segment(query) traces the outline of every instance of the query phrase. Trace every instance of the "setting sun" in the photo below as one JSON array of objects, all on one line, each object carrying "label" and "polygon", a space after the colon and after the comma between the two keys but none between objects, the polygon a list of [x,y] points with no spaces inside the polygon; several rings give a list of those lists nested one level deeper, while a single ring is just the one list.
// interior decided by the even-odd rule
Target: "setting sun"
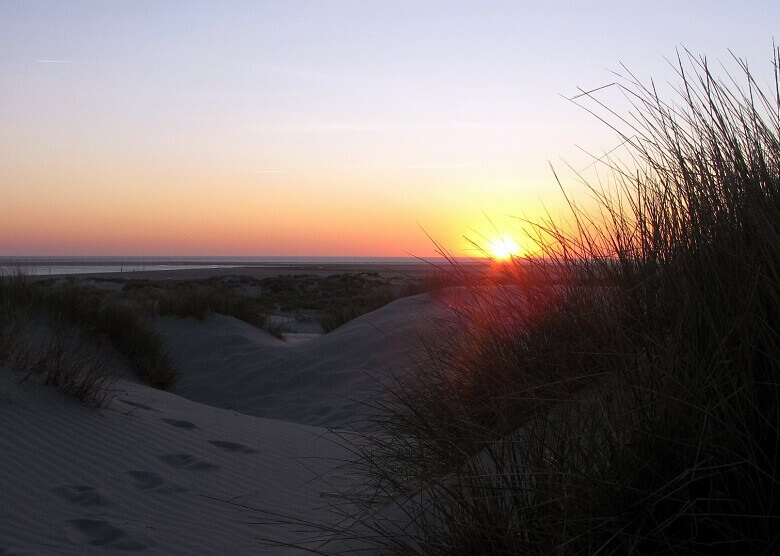
[{"label": "setting sun", "polygon": [[511,238],[501,237],[490,242],[487,249],[492,259],[499,260],[504,260],[520,255],[520,247]]}]

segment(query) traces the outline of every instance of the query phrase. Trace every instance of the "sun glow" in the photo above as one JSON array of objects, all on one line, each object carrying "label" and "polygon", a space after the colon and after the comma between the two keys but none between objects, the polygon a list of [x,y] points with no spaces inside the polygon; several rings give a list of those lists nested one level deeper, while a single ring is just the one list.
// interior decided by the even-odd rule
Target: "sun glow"
[{"label": "sun glow", "polygon": [[504,237],[503,237],[492,240],[487,247],[487,251],[492,259],[500,261],[509,259],[516,256],[519,256],[521,251],[520,248],[516,242],[510,238]]}]

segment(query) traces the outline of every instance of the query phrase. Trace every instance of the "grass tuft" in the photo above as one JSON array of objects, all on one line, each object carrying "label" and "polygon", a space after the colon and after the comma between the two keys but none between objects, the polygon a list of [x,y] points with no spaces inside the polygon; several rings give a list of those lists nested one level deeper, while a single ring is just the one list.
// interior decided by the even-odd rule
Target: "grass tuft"
[{"label": "grass tuft", "polygon": [[38,381],[76,399],[89,406],[98,407],[106,405],[114,395],[113,385],[116,377],[111,373],[105,358],[85,344],[83,332],[76,327],[57,327],[53,333],[48,333],[34,322],[41,319],[37,313],[35,303],[37,292],[27,274],[21,270],[17,270],[8,275],[0,276],[0,361],[23,376],[22,381]]},{"label": "grass tuft", "polygon": [[108,369],[106,360],[83,342],[81,331],[72,328],[67,330],[59,330],[35,353],[16,353],[16,357],[11,361],[12,367],[24,374],[22,381],[39,380],[44,384],[55,388],[62,393],[77,398],[80,402],[93,407],[103,407],[114,397],[115,392],[113,387],[116,377],[112,375]]},{"label": "grass tuft", "polygon": [[139,310],[120,300],[109,299],[100,307],[95,316],[96,329],[108,337],[115,347],[133,363],[140,377],[154,387],[167,390],[171,388],[175,382],[177,375],[172,363],[171,358],[158,333],[150,327]]},{"label": "grass tuft", "polygon": [[[356,455],[355,468],[368,483],[343,494],[333,508],[344,520],[316,534],[351,540],[370,550],[409,554],[495,553],[776,553],[780,547],[780,181],[780,90],[760,88],[744,62],[737,60],[739,77],[714,75],[706,61],[687,54],[678,58],[679,85],[674,99],[661,98],[652,84],[645,86],[631,76],[619,86],[633,105],[630,114],[618,114],[589,94],[589,109],[619,132],[631,163],[608,159],[612,181],[591,190],[599,206],[588,211],[571,202],[571,220],[527,223],[526,234],[537,239],[539,257],[512,260],[479,277],[453,260],[450,272],[467,286],[440,290],[458,318],[458,333],[430,345],[412,377],[399,377],[379,404],[387,411],[377,422],[380,432],[343,437]],[[780,83],[780,51],[774,51],[774,84]]]},{"label": "grass tuft", "polygon": [[[108,338],[117,350],[133,364],[139,376],[151,385],[163,389],[170,389],[177,377],[171,358],[158,333],[152,329],[141,311],[130,303],[68,282],[59,286],[35,282],[22,271],[16,271],[0,280],[0,306],[8,327],[13,327],[14,315],[20,315],[24,318],[32,318],[35,312],[43,311],[53,316],[58,324],[65,327],[77,327],[84,334]],[[14,343],[31,341],[23,335],[17,337],[12,334],[7,341]]]}]

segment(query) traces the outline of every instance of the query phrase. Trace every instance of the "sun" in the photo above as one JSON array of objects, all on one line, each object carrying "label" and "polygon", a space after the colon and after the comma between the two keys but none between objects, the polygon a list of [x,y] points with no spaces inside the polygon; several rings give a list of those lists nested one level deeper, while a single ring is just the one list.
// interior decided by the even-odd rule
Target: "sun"
[{"label": "sun", "polygon": [[487,250],[491,258],[498,261],[507,260],[515,256],[519,256],[521,251],[520,248],[515,241],[510,238],[504,237],[493,239],[487,246]]}]

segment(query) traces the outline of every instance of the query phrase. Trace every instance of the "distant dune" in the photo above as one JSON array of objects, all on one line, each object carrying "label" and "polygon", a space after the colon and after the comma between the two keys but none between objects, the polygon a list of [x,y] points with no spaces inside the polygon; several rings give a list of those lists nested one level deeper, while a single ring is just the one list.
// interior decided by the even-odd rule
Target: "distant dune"
[{"label": "distant dune", "polygon": [[174,391],[187,398],[216,407],[236,410],[246,414],[285,420],[302,424],[335,427],[343,426],[370,412],[365,402],[377,394],[376,378],[387,372],[400,373],[409,365],[421,338],[428,337],[451,317],[440,303],[425,294],[397,300],[382,308],[351,321],[329,334],[299,343],[287,343],[232,317],[212,315],[201,321],[171,317],[160,319],[158,329],[171,349],[181,373]]}]

